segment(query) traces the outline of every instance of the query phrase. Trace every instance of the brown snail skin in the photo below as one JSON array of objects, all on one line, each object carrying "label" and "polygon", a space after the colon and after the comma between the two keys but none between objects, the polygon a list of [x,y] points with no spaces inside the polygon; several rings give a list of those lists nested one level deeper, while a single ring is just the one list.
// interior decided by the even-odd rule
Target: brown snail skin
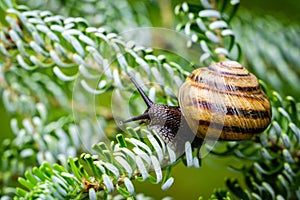
[{"label": "brown snail skin", "polygon": [[140,121],[147,124],[150,128],[155,129],[166,143],[173,143],[176,136],[181,135],[175,139],[183,141],[191,137],[191,132],[201,139],[225,140],[227,141],[246,140],[264,131],[268,126],[271,120],[271,107],[270,102],[261,88],[257,78],[240,64],[234,61],[223,61],[225,62],[214,63],[207,67],[195,69],[180,88],[178,96],[179,106],[170,106],[154,103],[146,96],[144,92],[133,79],[132,80],[148,107],[142,115],[123,121],[125,123],[132,121]]}]

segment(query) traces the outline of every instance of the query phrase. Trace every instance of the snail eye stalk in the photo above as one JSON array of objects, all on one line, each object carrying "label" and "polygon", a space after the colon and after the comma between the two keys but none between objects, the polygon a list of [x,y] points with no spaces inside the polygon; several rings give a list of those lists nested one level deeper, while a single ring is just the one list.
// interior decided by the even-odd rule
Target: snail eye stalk
[{"label": "snail eye stalk", "polygon": [[119,124],[122,125],[126,123],[135,121],[144,120],[150,120],[150,117],[148,113],[144,113],[144,114],[134,117],[133,117],[129,119],[120,121]]},{"label": "snail eye stalk", "polygon": [[154,104],[149,98],[138,84],[133,77],[130,77],[130,79],[133,83],[139,92],[142,97],[148,108],[152,106]]}]

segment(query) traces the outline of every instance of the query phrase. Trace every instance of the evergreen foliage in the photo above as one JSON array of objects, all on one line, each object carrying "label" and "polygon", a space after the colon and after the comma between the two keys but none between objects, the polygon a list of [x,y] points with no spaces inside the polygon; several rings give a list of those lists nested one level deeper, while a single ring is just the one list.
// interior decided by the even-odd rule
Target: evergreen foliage
[{"label": "evergreen foliage", "polygon": [[[133,93],[132,103],[123,91],[133,92],[128,75],[134,75],[138,83],[149,82],[159,83],[159,88],[152,84],[145,90],[151,98],[158,102],[170,105],[177,105],[176,95],[179,87],[192,70],[195,64],[204,66],[214,61],[226,58],[240,61],[262,79],[261,83],[271,101],[273,115],[271,124],[266,131],[250,140],[241,142],[221,142],[213,149],[206,148],[213,154],[221,157],[232,156],[247,164],[229,167],[243,174],[244,182],[230,178],[226,179],[227,188],[214,190],[210,199],[232,199],[236,197],[242,199],[300,199],[300,122],[299,93],[297,87],[299,83],[299,65],[297,54],[299,26],[293,25],[283,29],[277,21],[257,18],[254,23],[251,14],[246,12],[236,17],[240,1],[212,1],[202,0],[197,4],[183,2],[174,7],[177,24],[175,30],[186,35],[187,40],[186,47],[191,49],[200,47],[199,55],[193,63],[188,63],[177,56],[128,41],[118,33],[129,28],[150,25],[146,3],[119,0],[115,1],[41,1],[37,4],[33,1],[19,1],[5,0],[0,3],[0,93],[5,110],[11,116],[10,129],[14,135],[12,139],[7,138],[2,142],[0,152],[0,194],[2,198],[27,199],[118,199],[127,198],[146,199],[144,195],[135,192],[134,181],[147,181],[153,184],[161,184],[161,189],[165,190],[172,186],[174,179],[171,174],[171,168],[181,161],[188,167],[201,168],[201,160],[198,156],[199,149],[191,147],[190,142],[185,144],[184,154],[179,158],[173,150],[161,140],[156,133],[140,125],[134,128],[128,127],[122,130],[116,125],[117,121],[109,106],[99,105],[98,101],[103,101],[103,95],[112,95],[115,101],[137,105],[137,95]],[[131,106],[130,112],[138,114],[143,111],[143,106]],[[141,16],[135,13],[142,8],[145,14]],[[263,45],[255,45],[259,40]]]}]

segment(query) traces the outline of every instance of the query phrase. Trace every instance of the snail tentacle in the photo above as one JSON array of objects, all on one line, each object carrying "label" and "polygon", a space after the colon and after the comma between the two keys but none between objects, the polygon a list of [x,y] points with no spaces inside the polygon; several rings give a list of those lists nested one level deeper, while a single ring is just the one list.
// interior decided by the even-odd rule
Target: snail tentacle
[{"label": "snail tentacle", "polygon": [[130,77],[131,80],[139,92],[142,97],[148,108],[152,106],[154,104],[150,99],[145,93],[142,89],[140,85],[138,85],[138,84],[133,77]]}]

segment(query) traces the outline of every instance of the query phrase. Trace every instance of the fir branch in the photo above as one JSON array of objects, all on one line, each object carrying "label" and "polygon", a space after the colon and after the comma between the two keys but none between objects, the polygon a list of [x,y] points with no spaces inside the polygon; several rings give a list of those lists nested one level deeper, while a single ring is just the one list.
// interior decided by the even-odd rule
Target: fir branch
[{"label": "fir branch", "polygon": [[[233,32],[230,27],[231,19],[235,14],[239,5],[239,1],[224,1],[222,5],[220,3],[218,4],[214,1],[210,1],[202,0],[201,4],[199,9],[190,9],[190,7],[197,7],[194,5],[190,5],[186,2],[178,5],[175,9],[175,14],[181,17],[181,20],[175,29],[179,31],[183,29],[184,33],[191,39],[187,46],[192,46],[192,42],[199,43],[204,53],[200,57],[200,62],[207,66],[212,61],[220,61],[226,58],[239,61],[241,58],[241,50],[239,44],[235,40],[235,36]],[[220,8],[217,7],[221,5]]]},{"label": "fir branch", "polygon": [[[99,118],[95,119],[86,118],[86,113],[82,113],[76,124],[71,120],[65,120],[70,118],[71,101],[68,87],[61,87],[59,81],[72,83],[78,75],[84,77],[80,83],[84,89],[95,94],[100,94],[110,90],[111,86],[124,89],[121,76],[128,76],[122,72],[127,71],[137,75],[138,80],[145,74],[158,79],[164,82],[164,90],[170,94],[170,88],[176,92],[182,80],[182,76],[189,74],[174,62],[167,62],[165,57],[153,55],[153,50],[124,42],[117,34],[107,33],[103,28],[97,29],[89,26],[83,18],[65,18],[61,16],[56,16],[47,11],[32,11],[23,6],[12,7],[10,3],[2,7],[5,12],[5,19],[1,26],[1,51],[3,55],[1,62],[6,64],[2,66],[1,81],[3,88],[3,100],[5,104],[5,108],[15,116],[22,118],[19,122],[12,118],[12,128],[16,135],[16,139],[5,141],[6,146],[3,150],[1,165],[4,171],[9,171],[8,175],[1,181],[6,185],[13,177],[17,176],[35,164],[40,164],[44,161],[51,163],[60,162],[66,167],[66,156],[74,156],[81,151],[83,145],[90,146],[96,141],[100,141],[98,127]],[[105,74],[99,87],[95,89],[88,85],[89,80],[98,80],[101,73]],[[58,148],[61,140],[65,142],[64,149]],[[167,68],[169,73],[161,77],[162,72]],[[174,96],[163,100],[172,103]],[[104,127],[108,118],[102,121],[100,115],[100,121],[104,122]],[[18,162],[16,167],[16,160],[24,160],[24,162]],[[13,152],[9,149],[19,149]],[[14,158],[9,160],[7,155]],[[75,104],[78,108],[83,106]],[[124,53],[128,56],[125,60]],[[58,117],[53,112],[59,113]],[[169,74],[173,75],[171,80]],[[20,123],[24,126],[19,127]]]},{"label": "fir branch", "polygon": [[[137,3],[133,4],[127,1],[119,0],[110,1],[84,0],[79,0],[75,1],[71,0],[54,0],[50,1],[44,0],[40,0],[38,3],[34,0],[17,0],[18,5],[27,5],[32,10],[48,10],[52,12],[56,15],[61,15],[67,17],[81,17],[86,19],[92,26],[97,27],[102,27],[109,32],[119,32],[126,31],[130,28],[134,28],[144,26],[152,26],[152,25],[149,19],[149,11],[144,3]],[[136,12],[144,13],[144,15],[135,15]]]},{"label": "fir branch", "polygon": [[296,99],[300,97],[298,86],[300,79],[300,69],[298,60],[299,54],[298,48],[300,44],[299,38],[297,34],[300,30],[299,26],[294,24],[284,25],[285,23],[278,20],[271,16],[256,16],[242,9],[242,15],[232,21],[235,33],[240,43],[247,48],[243,48],[244,56],[243,62],[248,66],[250,70],[263,80],[272,89],[278,91],[285,96],[292,96]]},{"label": "fir branch", "polygon": [[117,143],[112,142],[109,148],[105,143],[95,144],[93,148],[97,153],[92,155],[85,153],[78,158],[68,158],[69,169],[57,164],[51,166],[45,162],[39,168],[35,167],[32,172],[26,171],[25,178],[20,178],[19,181],[23,186],[27,188],[26,190],[18,188],[19,199],[37,197],[47,197],[64,199],[69,198],[77,198],[81,199],[87,196],[91,199],[100,198],[105,198],[106,195],[116,190],[125,197],[135,196],[134,187],[132,181],[135,180],[143,181],[148,180],[154,184],[162,183],[162,189],[166,189],[170,187],[173,181],[169,173],[166,173],[164,179],[161,169],[175,164],[176,160],[172,154],[176,154],[162,141],[153,140],[154,136],[153,133],[147,131],[147,137],[142,140],[139,138],[132,138],[140,134],[131,128],[130,133],[135,134],[130,137],[124,137],[124,133],[117,136]]},{"label": "fir branch", "polygon": [[[8,34],[7,38],[2,38],[6,41],[7,45],[2,48],[2,53],[7,56],[12,66],[16,64],[22,67],[26,70],[35,70],[39,69],[50,68],[57,78],[65,82],[73,81],[80,75],[83,77],[82,84],[86,89],[97,94],[106,92],[114,82],[115,86],[123,89],[125,85],[120,78],[125,75],[120,72],[129,72],[138,76],[140,74],[155,77],[157,82],[163,82],[170,87],[174,92],[182,82],[182,75],[186,75],[189,73],[183,70],[178,70],[179,65],[173,62],[169,62],[165,59],[152,55],[152,50],[146,48],[135,46],[122,40],[118,35],[112,33],[108,33],[102,28],[98,29],[88,26],[88,22],[81,18],[70,18],[66,19],[60,16],[54,16],[50,12],[34,11],[27,10],[22,13],[13,8],[7,10],[8,17],[5,18],[14,26],[2,28],[3,35]],[[102,88],[92,89],[88,81],[99,79],[102,74],[104,74]],[[157,76],[159,71],[166,70],[161,67],[167,67],[169,74],[175,75],[172,79],[167,76]],[[69,71],[73,71],[72,75],[66,72],[65,68],[69,68]],[[157,65],[153,71],[151,65]],[[18,50],[18,54],[13,53]],[[32,52],[34,54],[29,56]]]}]

